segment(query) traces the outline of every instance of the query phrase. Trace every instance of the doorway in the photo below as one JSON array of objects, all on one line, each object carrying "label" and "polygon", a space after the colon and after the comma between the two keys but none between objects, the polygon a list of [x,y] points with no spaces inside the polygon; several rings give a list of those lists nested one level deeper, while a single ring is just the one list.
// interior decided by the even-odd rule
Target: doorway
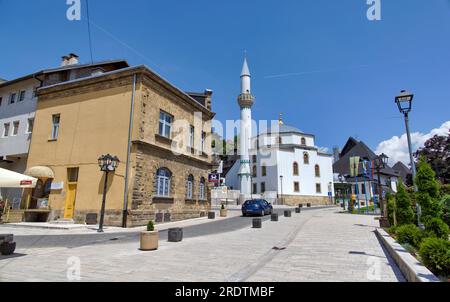
[{"label": "doorway", "polygon": [[64,215],[64,219],[73,219],[74,217],[74,213],[75,209],[77,192],[78,180],[79,168],[68,168],[67,173],[68,184],[67,191],[65,208]]}]

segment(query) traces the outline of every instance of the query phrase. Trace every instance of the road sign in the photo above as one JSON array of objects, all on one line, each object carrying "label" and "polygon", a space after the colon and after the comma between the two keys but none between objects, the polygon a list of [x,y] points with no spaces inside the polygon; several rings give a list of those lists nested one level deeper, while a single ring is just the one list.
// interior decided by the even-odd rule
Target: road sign
[{"label": "road sign", "polygon": [[220,183],[220,175],[215,173],[213,174],[209,174],[209,177],[208,178],[210,183]]}]

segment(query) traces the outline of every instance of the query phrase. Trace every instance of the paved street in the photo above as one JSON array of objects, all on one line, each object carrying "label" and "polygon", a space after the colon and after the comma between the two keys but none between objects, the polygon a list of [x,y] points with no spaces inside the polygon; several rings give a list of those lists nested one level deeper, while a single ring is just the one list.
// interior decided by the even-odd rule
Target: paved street
[{"label": "paved street", "polygon": [[30,235],[17,237],[19,247],[15,256],[10,258],[0,257],[0,281],[67,281],[68,260],[79,259],[81,264],[81,281],[380,281],[387,282],[404,281],[397,268],[386,255],[373,232],[377,224],[372,216],[363,216],[340,214],[336,208],[306,210],[289,218],[282,217],[278,223],[270,222],[267,217],[261,230],[251,229],[251,218],[238,217],[236,212],[231,218],[213,222],[202,220],[177,223],[185,229],[185,240],[180,243],[168,243],[166,233],[162,231],[159,251],[143,252],[139,250],[139,240],[137,231],[117,233],[95,234],[50,235],[46,236]]}]

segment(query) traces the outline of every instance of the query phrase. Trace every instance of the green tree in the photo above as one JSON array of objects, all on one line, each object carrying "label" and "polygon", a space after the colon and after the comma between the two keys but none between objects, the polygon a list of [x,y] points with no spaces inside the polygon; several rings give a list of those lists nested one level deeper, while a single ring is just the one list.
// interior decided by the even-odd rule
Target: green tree
[{"label": "green tree", "polygon": [[425,144],[423,148],[419,149],[415,154],[415,157],[418,158],[424,157],[436,174],[438,179],[445,184],[450,184],[450,134],[446,136],[439,136],[437,135],[428,140]]},{"label": "green tree", "polygon": [[440,187],[438,182],[436,179],[436,175],[429,164],[427,163],[425,158],[421,157],[418,165],[418,169],[416,179],[416,184],[418,188],[418,192],[416,194],[416,199],[422,209],[422,222],[426,222],[429,218],[441,218],[443,213],[442,211],[442,207],[440,203]]},{"label": "green tree", "polygon": [[401,178],[398,184],[398,190],[396,196],[396,212],[397,222],[399,226],[403,225],[412,224],[414,221],[415,214],[412,208],[411,199]]},{"label": "green tree", "polygon": [[389,192],[387,192],[385,202],[387,202],[387,212],[389,223],[392,226],[394,226],[394,216],[396,209],[396,204],[394,196]]}]

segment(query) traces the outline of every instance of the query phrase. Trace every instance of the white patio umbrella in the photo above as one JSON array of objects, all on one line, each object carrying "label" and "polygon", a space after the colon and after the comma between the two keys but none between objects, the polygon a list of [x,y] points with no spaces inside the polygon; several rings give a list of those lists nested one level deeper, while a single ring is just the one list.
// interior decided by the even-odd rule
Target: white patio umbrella
[{"label": "white patio umbrella", "polygon": [[38,180],[35,178],[4,169],[0,168],[0,188],[35,188]]}]

